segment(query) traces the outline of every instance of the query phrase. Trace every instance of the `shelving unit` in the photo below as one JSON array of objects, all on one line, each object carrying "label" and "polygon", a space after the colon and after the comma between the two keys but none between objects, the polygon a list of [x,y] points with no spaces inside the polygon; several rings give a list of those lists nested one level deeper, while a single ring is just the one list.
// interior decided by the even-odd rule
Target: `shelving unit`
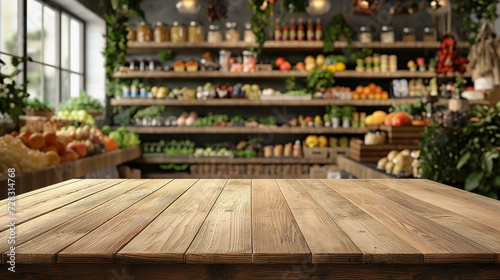
[{"label": "shelving unit", "polygon": [[[341,106],[346,105],[373,107],[374,106],[390,106],[393,102],[397,104],[413,102],[417,99],[415,98],[396,98],[383,100],[367,99],[350,100],[336,99],[324,99],[302,100],[260,100],[238,99],[220,99],[198,100],[157,99],[145,98],[115,98],[111,100],[111,106],[149,106],[153,105],[176,106],[320,106],[337,105]],[[486,100],[472,100],[468,102],[472,104],[488,105],[490,103]],[[443,106],[448,104],[448,99],[441,99],[435,104],[439,106]]]},{"label": "shelving unit", "polygon": [[[302,70],[280,71],[276,71],[236,72],[207,71],[187,72],[161,71],[122,71],[114,73],[112,77],[126,79],[197,79],[248,79],[284,79],[289,77],[302,78],[306,78],[309,72]],[[395,72],[359,72],[352,70],[338,71],[334,73],[335,78],[350,79],[385,79],[408,78],[452,78],[455,76],[450,76],[438,75],[432,72],[413,72],[406,70],[399,70]],[[470,77],[470,74],[466,73],[462,77]]]},{"label": "shelving unit", "polygon": [[142,174],[144,178],[157,179],[187,179],[195,177],[198,179],[215,179],[213,178],[224,179],[289,179],[291,176],[295,179],[307,179],[311,178],[309,174],[295,175],[289,176],[291,175],[248,175],[244,174],[236,175],[222,174],[212,175],[214,176],[208,175],[200,175],[194,176],[186,172],[168,173],[158,173],[153,172],[149,173]]},{"label": "shelving unit", "polygon": [[269,133],[276,134],[364,134],[369,130],[365,128],[342,128],[320,127],[321,128],[309,127],[304,128],[298,127],[215,127],[211,126],[203,127],[160,127],[138,126],[128,126],[126,129],[133,132],[141,134],[271,134]]},{"label": "shelving unit", "polygon": [[[254,47],[258,47],[258,45],[244,42],[223,42],[217,43],[199,42],[195,43],[189,42],[176,43],[172,42],[164,42],[160,43],[152,42],[146,42],[142,43],[134,42],[128,42],[128,54],[153,54],[165,49],[170,49],[174,51],[183,51],[214,50],[225,49],[242,50]],[[400,42],[388,43],[374,42],[365,44],[358,42],[353,42],[351,48],[370,48],[376,50],[411,50],[415,49],[438,50],[441,46],[440,42],[423,42]],[[286,42],[266,41],[264,44],[264,51],[284,51],[317,52],[322,51],[324,45],[323,42]],[[338,41],[334,43],[334,49],[344,49],[348,46],[347,42]],[[468,49],[471,45],[467,42],[458,42],[457,49]]]},{"label": "shelving unit", "polygon": [[316,158],[305,158],[277,157],[265,158],[261,157],[249,158],[223,157],[205,157],[183,156],[169,156],[162,154],[144,154],[143,157],[135,161],[136,163],[151,164],[167,164],[171,163],[176,164],[182,164],[186,163],[193,164],[330,164],[335,162],[335,159],[329,158],[320,159]]}]

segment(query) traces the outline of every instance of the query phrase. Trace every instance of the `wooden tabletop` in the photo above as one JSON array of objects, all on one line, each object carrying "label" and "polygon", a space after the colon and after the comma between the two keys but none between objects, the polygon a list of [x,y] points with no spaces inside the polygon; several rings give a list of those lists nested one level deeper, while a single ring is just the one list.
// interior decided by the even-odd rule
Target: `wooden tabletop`
[{"label": "wooden tabletop", "polygon": [[[304,262],[346,264],[403,264],[500,263],[500,202],[426,180],[368,180],[222,179],[136,180],[71,180],[17,196],[16,264],[83,263],[163,264],[174,263],[213,264],[299,264]],[[0,223],[0,240],[7,240],[10,232],[6,223]],[[9,244],[1,241],[2,263],[6,263]],[[7,220],[7,211],[2,211],[0,219]],[[6,210],[7,200],[1,200],[1,208]]]}]

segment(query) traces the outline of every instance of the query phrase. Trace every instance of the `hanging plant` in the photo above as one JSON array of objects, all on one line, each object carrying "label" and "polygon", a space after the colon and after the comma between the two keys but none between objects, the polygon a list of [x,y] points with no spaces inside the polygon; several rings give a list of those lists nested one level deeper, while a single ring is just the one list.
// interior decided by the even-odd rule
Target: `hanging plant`
[{"label": "hanging plant", "polygon": [[306,11],[306,0],[280,0],[282,9],[291,13],[297,13],[295,14],[301,13],[305,13]]},{"label": "hanging plant", "polygon": [[334,52],[334,47],[333,43],[338,39],[339,39],[339,35],[343,35],[348,43],[349,48],[353,41],[354,33],[352,29],[345,19],[342,14],[338,14],[337,16],[333,17],[327,27],[325,32],[323,42],[324,40],[324,45],[323,49],[324,53]]},{"label": "hanging plant", "polygon": [[266,35],[265,33],[267,28],[269,24],[269,20],[271,16],[272,12],[273,3],[268,0],[249,0],[250,7],[253,14],[251,20],[251,27],[256,37],[256,40],[259,45],[255,51],[258,58],[261,55],[264,43],[266,39]]}]

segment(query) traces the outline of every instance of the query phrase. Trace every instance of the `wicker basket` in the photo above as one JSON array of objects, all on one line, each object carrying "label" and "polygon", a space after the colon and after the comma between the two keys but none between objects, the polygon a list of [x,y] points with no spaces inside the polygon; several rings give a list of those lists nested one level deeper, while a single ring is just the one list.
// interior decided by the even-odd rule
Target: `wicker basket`
[{"label": "wicker basket", "polygon": [[36,110],[33,108],[25,108],[23,109],[26,116],[37,116],[50,118],[53,114],[54,111],[52,109],[50,110]]}]

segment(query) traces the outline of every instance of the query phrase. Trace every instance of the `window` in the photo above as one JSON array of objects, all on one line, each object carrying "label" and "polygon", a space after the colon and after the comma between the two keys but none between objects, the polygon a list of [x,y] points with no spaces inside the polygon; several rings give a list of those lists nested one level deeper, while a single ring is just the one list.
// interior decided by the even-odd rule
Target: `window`
[{"label": "window", "polygon": [[[22,78],[29,80],[28,91],[32,97],[36,97],[56,108],[58,104],[66,101],[70,98],[79,95],[80,90],[84,89],[85,74],[84,69],[84,22],[48,1],[30,0],[0,0],[0,58],[8,65],[12,56],[29,56],[34,60],[23,65],[26,70]],[[25,23],[20,19],[26,19]]]}]

